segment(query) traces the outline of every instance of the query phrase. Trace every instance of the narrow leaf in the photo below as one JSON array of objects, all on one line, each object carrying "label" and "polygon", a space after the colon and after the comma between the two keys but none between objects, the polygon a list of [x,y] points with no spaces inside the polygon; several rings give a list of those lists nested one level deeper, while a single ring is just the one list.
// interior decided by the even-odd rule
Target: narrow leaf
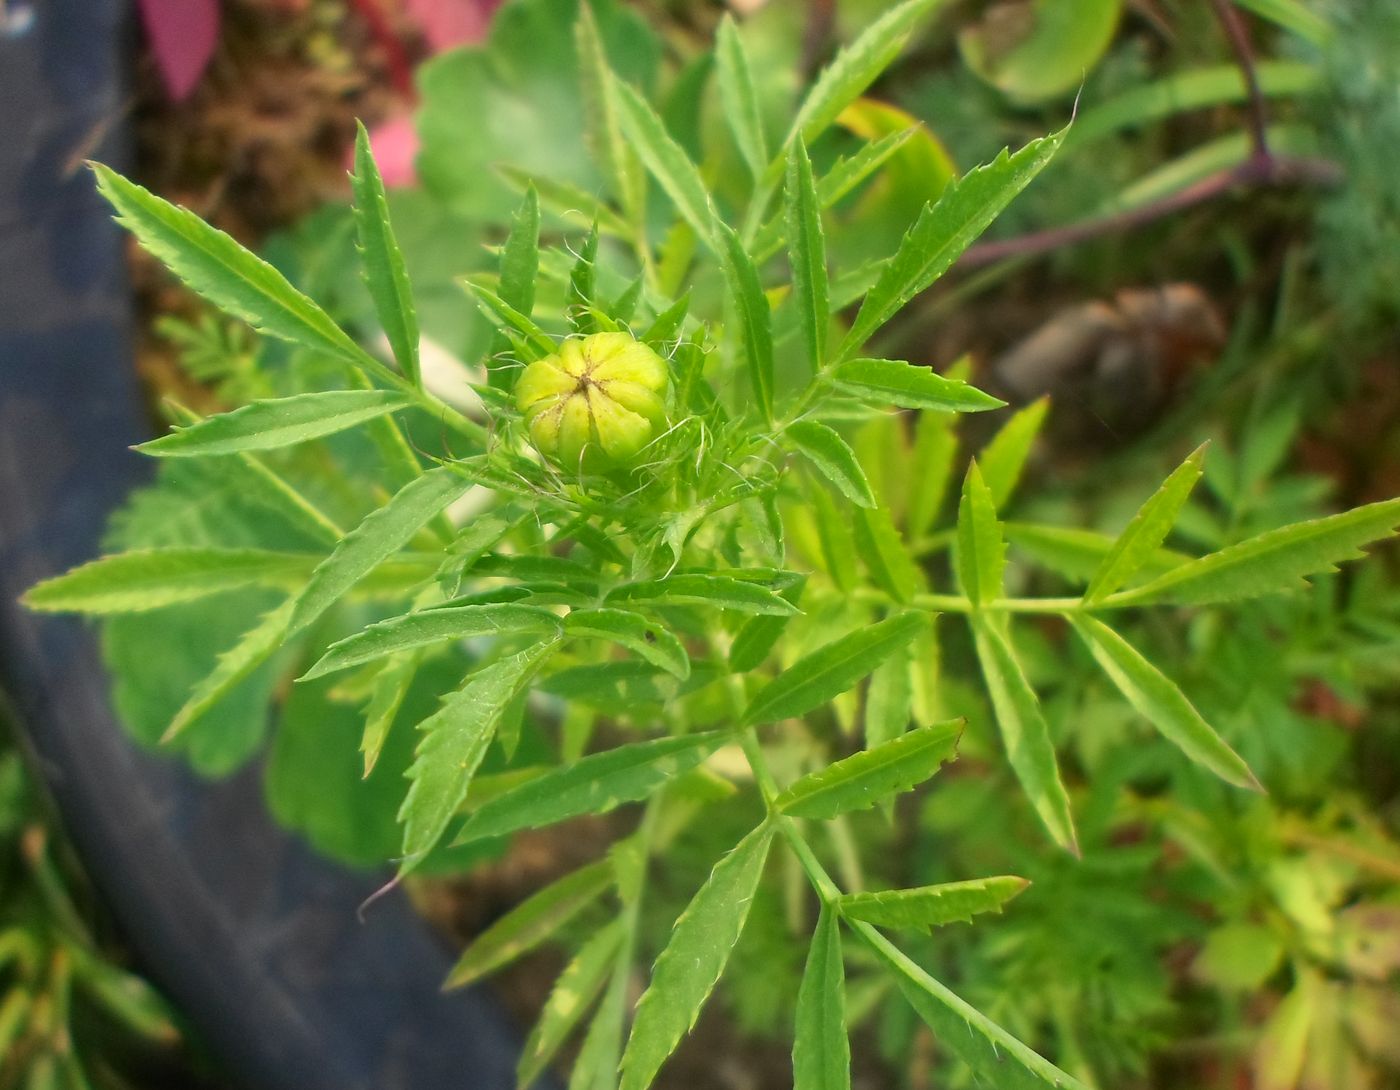
[{"label": "narrow leaf", "polygon": [[847,1090],[851,1087],[850,1050],[846,1024],[844,974],[837,912],[828,906],[823,906],[813,935],[798,995],[793,1050],[793,1090]]},{"label": "narrow leaf", "polygon": [[1006,547],[991,492],[981,476],[977,462],[973,459],[966,475],[959,507],[956,531],[956,567],[959,583],[964,594],[976,605],[984,605],[1001,597],[1003,593]]},{"label": "narrow leaf", "polygon": [[442,708],[419,725],[420,738],[414,763],[408,771],[411,786],[397,817],[404,827],[401,876],[411,871],[436,844],[467,793],[471,781],[492,740],[502,714],[554,651],[555,643],[546,641],[480,668],[468,677],[463,687],[446,698]]},{"label": "narrow leaf", "polygon": [[754,696],[743,716],[743,724],[759,724],[802,716],[852,688],[890,655],[910,642],[928,623],[926,615],[912,612],[897,615],[833,641],[808,654],[767,684]]},{"label": "narrow leaf", "polygon": [[365,366],[365,361],[375,364],[321,308],[293,287],[279,271],[189,211],[165,201],[100,164],[92,164],[99,190],[118,213],[118,221],[135,235],[140,244],[197,293],[227,313],[247,322],[264,333]]},{"label": "narrow leaf", "polygon": [[421,388],[420,330],[405,263],[391,226],[386,192],[371,150],[369,138],[363,124],[357,121],[354,173],[351,180],[354,217],[362,265],[362,274],[386,337],[400,369],[413,385]]},{"label": "narrow leaf", "polygon": [[1139,510],[1119,537],[1092,577],[1084,595],[1084,603],[1096,602],[1115,591],[1131,578],[1159,549],[1175,523],[1194,486],[1202,474],[1205,448],[1202,444],[1167,479]]},{"label": "narrow leaf", "polygon": [[885,927],[929,931],[934,927],[954,922],[970,922],[973,915],[990,911],[1000,912],[1005,903],[1025,890],[1029,884],[1025,879],[1013,876],[1000,876],[907,889],[846,894],[837,901],[835,907],[846,918]]},{"label": "narrow leaf", "polygon": [[291,598],[267,614],[231,648],[220,656],[215,669],[196,686],[174,717],[162,738],[162,742],[168,742],[181,734],[283,646],[289,637],[289,622],[297,599]]},{"label": "narrow leaf", "polygon": [[615,919],[592,935],[558,977],[543,1007],[539,1018],[523,1048],[517,1068],[517,1084],[521,1087],[533,1086],[607,982],[624,936],[623,920]]},{"label": "narrow leaf", "polygon": [[[816,184],[818,211],[830,208],[878,170],[909,140],[914,130],[892,134],[866,144],[851,156],[841,158]],[[752,248],[756,264],[761,265],[783,248],[788,241],[786,210],[775,215],[759,232]]]},{"label": "narrow leaf", "polygon": [[[1117,538],[1094,531],[1034,523],[1007,521],[1002,524],[1005,537],[1010,544],[1044,567],[1076,582],[1085,583],[1101,568],[1105,560],[1115,547]],[[1152,575],[1159,574],[1192,560],[1188,555],[1159,547],[1142,562],[1140,570]]]},{"label": "narrow leaf", "polygon": [[[625,139],[617,97],[616,83],[606,55],[603,39],[590,3],[578,4],[579,12],[575,28],[575,46],[579,62],[586,140],[589,148],[622,208],[634,223],[640,223],[645,211],[645,178],[637,162],[637,156]],[[622,235],[627,238],[628,232],[624,224]]]},{"label": "narrow leaf", "polygon": [[416,677],[420,657],[412,653],[392,658],[382,666],[376,674],[365,710],[365,721],[360,748],[363,759],[363,776],[368,777],[378,762],[390,730]]},{"label": "narrow leaf", "polygon": [[760,413],[765,420],[772,420],[774,374],[773,345],[769,302],[761,286],[756,268],[735,231],[720,222],[717,228],[723,251],[727,283],[738,320],[752,388]]},{"label": "narrow leaf", "polygon": [[784,813],[802,818],[829,819],[853,810],[867,809],[897,794],[911,790],[931,777],[945,763],[954,759],[965,721],[959,719],[914,729],[892,740],[862,751],[799,779],[775,800],[774,805]]},{"label": "narrow leaf", "polygon": [[755,181],[761,178],[768,164],[768,156],[761,115],[746,52],[732,15],[726,13],[718,26],[715,49],[719,89],[725,117],[739,150]]},{"label": "narrow leaf", "polygon": [[993,161],[948,184],[935,204],[927,205],[881,273],[877,283],[866,296],[838,355],[849,357],[911,299],[935,282],[1049,161],[1064,137],[1062,131],[1029,143],[1012,156],[1005,151]]},{"label": "narrow leaf", "polygon": [[622,804],[646,798],[665,783],[700,763],[726,739],[726,732],[715,732],[652,740],[616,747],[561,767],[530,780],[485,803],[469,817],[454,842],[459,843],[506,835],[522,829],[542,827],[582,815],[607,813]]},{"label": "narrow leaf", "polygon": [[799,136],[789,152],[785,193],[785,205],[794,301],[798,311],[803,338],[806,345],[811,374],[816,375],[825,364],[827,334],[830,321],[829,283],[819,201],[805,144]]},{"label": "narrow leaf", "polygon": [[943,503],[952,477],[954,457],[958,448],[958,440],[952,426],[954,418],[943,412],[925,411],[919,415],[915,430],[913,463],[910,468],[906,510],[906,530],[915,541],[921,538],[933,527]]},{"label": "narrow leaf", "polygon": [[867,689],[864,713],[864,736],[867,749],[873,748],[904,735],[912,719],[913,699],[913,676],[912,663],[914,643],[909,648],[896,652],[873,672]]},{"label": "narrow leaf", "polygon": [[918,20],[945,0],[906,0],[873,22],[824,69],[802,103],[785,143],[788,147],[799,136],[809,145],[854,101],[872,84],[897,56]]},{"label": "narrow leaf", "polygon": [[522,339],[522,347],[530,350],[531,359],[551,355],[557,351],[558,345],[541,327],[501,298],[493,289],[479,279],[468,277],[460,281],[477,302],[479,308],[485,317],[500,330],[508,334],[519,334]]},{"label": "narrow leaf", "polygon": [[952,1052],[989,1085],[1001,1090],[1088,1090],[1080,1081],[1055,1067],[922,970],[869,924],[852,920],[851,927],[881,961],[917,1013],[934,1032],[938,1043]]},{"label": "narrow leaf", "polygon": [[716,867],[676,922],[668,942],[655,964],[649,985],[638,1003],[634,1024],[622,1060],[620,1090],[646,1090],[683,1036],[692,1028],[704,1004],[722,974],[732,948],[739,938],[764,866],[774,829],[767,821],[748,834]]},{"label": "narrow leaf", "polygon": [[514,634],[538,634],[557,637],[561,630],[559,619],[549,610],[535,606],[512,603],[448,606],[419,610],[369,625],[360,631],[331,645],[324,654],[300,679],[305,681],[391,655],[438,643],[475,637]]},{"label": "narrow leaf", "polygon": [[418,531],[471,486],[472,482],[448,465],[429,471],[409,482],[384,505],[369,514],[339,542],[334,550],[314,571],[307,585],[295,601],[289,631],[292,635],[307,627],[373,569],[407,545]]},{"label": "narrow leaf", "polygon": [[804,420],[795,422],[787,428],[784,434],[818,471],[829,482],[844,496],[861,507],[872,508],[876,506],[876,499],[869,482],[854,452],[841,436],[829,426],[816,421]]},{"label": "narrow leaf", "polygon": [[73,612],[97,615],[146,611],[250,586],[291,587],[308,575],[318,560],[314,555],[276,552],[268,550],[191,547],[171,547],[130,551],[100,558],[33,586],[21,600],[28,609],[44,612]]},{"label": "narrow leaf", "polygon": [[970,618],[978,657],[1009,761],[1036,812],[1055,841],[1076,855],[1078,850],[1068,796],[1061,780],[1048,728],[1035,693],[1026,678],[1008,637],[996,622],[984,615],[974,614]]},{"label": "narrow leaf", "polygon": [[690,662],[687,652],[677,637],[663,626],[637,613],[618,609],[601,608],[574,610],[564,619],[565,634],[580,638],[597,638],[611,641],[629,649],[644,659],[683,680],[690,675]]},{"label": "narrow leaf", "polygon": [[604,859],[575,871],[554,882],[529,898],[495,922],[469,945],[452,969],[444,985],[448,989],[465,986],[497,970],[542,943],[614,885],[614,869],[610,860]]},{"label": "narrow leaf", "polygon": [[1100,666],[1130,703],[1168,739],[1188,756],[1231,784],[1262,791],[1260,784],[1245,762],[1204,719],[1176,684],[1117,633],[1093,617],[1072,614],[1070,620]]},{"label": "narrow leaf", "polygon": [[152,456],[197,456],[222,455],[279,448],[330,435],[411,405],[413,399],[402,393],[375,389],[305,393],[285,398],[252,402],[237,409],[206,418],[134,448]]},{"label": "narrow leaf", "polygon": [[678,574],[657,579],[622,585],[608,592],[607,601],[614,604],[625,603],[665,606],[688,605],[733,610],[746,613],[788,616],[798,613],[797,608],[771,590],[754,582],[720,574]]},{"label": "narrow leaf", "polygon": [[612,77],[622,128],[632,146],[666,193],[679,213],[695,230],[700,238],[718,253],[718,218],[711,203],[708,190],[696,166],[684,150],[668,133],[663,122],[640,94],[627,84]]},{"label": "narrow leaf", "polygon": [[[500,300],[523,318],[529,319],[533,311],[539,262],[540,205],[537,191],[533,185],[528,185],[521,205],[513,216],[508,236],[500,256],[498,296]],[[513,361],[496,361],[494,352],[488,362],[488,377],[490,385],[499,389],[511,387],[515,376]]]},{"label": "narrow leaf", "polygon": [[1019,482],[1035,439],[1042,427],[1049,405],[1048,398],[1041,398],[1015,413],[999,430],[988,445],[981,450],[977,460],[984,480],[990,492],[995,508],[1002,509],[1010,498]]},{"label": "narrow leaf", "polygon": [[1003,407],[1004,402],[960,380],[945,377],[929,368],[916,366],[903,361],[861,358],[841,362],[831,372],[832,381],[838,388],[850,393],[903,408],[958,412],[976,412]]},{"label": "narrow leaf", "polygon": [[894,525],[888,510],[878,507],[871,509],[857,509],[851,522],[856,549],[875,583],[886,593],[899,602],[908,602],[921,586],[921,574]]},{"label": "narrow leaf", "polygon": [[1258,536],[1175,568],[1145,585],[1113,596],[1114,604],[1165,602],[1194,605],[1236,600],[1301,587],[1306,576],[1335,571],[1338,563],[1362,556],[1361,547],[1392,535],[1400,521],[1400,498],[1370,504],[1340,514],[1287,526]]},{"label": "narrow leaf", "polygon": [[621,239],[630,239],[631,235],[625,221],[593,192],[571,183],[545,177],[535,172],[506,164],[499,164],[496,169],[508,186],[523,195],[530,186],[535,186],[543,210],[586,229],[595,224],[600,231]]}]

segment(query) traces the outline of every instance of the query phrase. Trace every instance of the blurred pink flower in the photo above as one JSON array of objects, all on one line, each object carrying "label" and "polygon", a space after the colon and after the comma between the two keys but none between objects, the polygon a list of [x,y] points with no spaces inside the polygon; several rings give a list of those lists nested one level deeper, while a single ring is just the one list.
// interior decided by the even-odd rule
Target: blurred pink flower
[{"label": "blurred pink flower", "polygon": [[182,101],[193,91],[209,62],[217,44],[220,22],[219,0],[139,0],[140,15],[158,71],[172,101]]},{"label": "blurred pink flower", "polygon": [[478,42],[485,37],[492,13],[499,6],[500,0],[406,0],[406,9],[409,15],[421,28],[432,50],[438,52],[458,45]]}]

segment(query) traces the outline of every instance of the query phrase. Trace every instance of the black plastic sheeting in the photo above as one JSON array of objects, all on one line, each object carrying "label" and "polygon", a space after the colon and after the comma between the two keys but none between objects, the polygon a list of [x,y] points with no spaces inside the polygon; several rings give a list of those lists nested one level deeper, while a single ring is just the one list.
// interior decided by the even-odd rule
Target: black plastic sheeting
[{"label": "black plastic sheeting", "polygon": [[0,7],[0,684],[22,725],[74,842],[143,967],[182,1008],[232,1079],[255,1090],[422,1090],[511,1088],[518,1038],[487,994],[439,992],[450,959],[401,895],[382,899],[360,924],[356,909],[385,878],[340,870],[273,826],[264,807],[257,769],[216,784],[200,781],[177,762],[132,747],[113,717],[92,626],[67,618],[37,618],[19,610],[13,599],[33,582],[95,555],[106,516],[144,476],[143,460],[126,449],[147,433],[131,364],[131,322],[121,239],[82,164],[91,157],[121,166],[126,156],[123,64],[130,12],[116,0],[9,0]]}]

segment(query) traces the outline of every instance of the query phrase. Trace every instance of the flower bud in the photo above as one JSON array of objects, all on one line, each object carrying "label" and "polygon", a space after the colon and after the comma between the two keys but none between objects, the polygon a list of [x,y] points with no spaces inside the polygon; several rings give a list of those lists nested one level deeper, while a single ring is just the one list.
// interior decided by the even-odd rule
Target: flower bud
[{"label": "flower bud", "polygon": [[668,382],[667,364],[652,349],[625,333],[601,333],[564,341],[558,353],[529,364],[519,378],[514,393],[536,449],[566,469],[582,468],[588,472],[627,465],[666,425],[665,398]]}]

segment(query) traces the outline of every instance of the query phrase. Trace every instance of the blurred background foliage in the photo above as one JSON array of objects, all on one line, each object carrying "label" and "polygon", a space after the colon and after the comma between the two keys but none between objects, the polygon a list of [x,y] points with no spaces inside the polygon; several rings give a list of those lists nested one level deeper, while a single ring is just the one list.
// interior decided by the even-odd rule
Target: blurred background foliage
[{"label": "blurred background foliage", "polygon": [[[834,264],[846,270],[890,253],[915,211],[957,172],[1076,118],[1063,152],[977,249],[885,336],[888,354],[942,368],[970,352],[978,382],[1024,405],[1048,393],[1052,407],[1006,515],[1014,553],[1057,574],[1012,570],[1022,590],[1057,594],[1093,569],[1083,536],[1014,531],[1032,522],[1113,533],[1187,449],[1210,438],[1207,472],[1172,545],[1203,552],[1278,525],[1400,492],[1400,7],[1371,0],[1242,0],[1232,7],[1249,42],[1232,41],[1218,5],[1190,0],[998,0],[948,4],[892,69],[813,154],[824,165],[871,136],[913,130],[878,181],[842,200],[827,226]],[[946,637],[926,665],[940,710],[970,719],[960,761],[931,789],[843,828],[882,871],[842,876],[856,885],[914,885],[1003,870],[1035,883],[1000,920],[940,930],[911,952],[992,1017],[1096,1088],[1376,1090],[1400,1086],[1400,597],[1394,549],[1366,565],[1221,617],[1209,612],[1142,619],[1130,636],[1173,674],[1269,787],[1264,797],[1235,793],[1186,763],[1105,686],[1083,649],[1055,622],[1025,635],[1023,648],[1053,724],[1081,827],[1082,861],[1051,853],[999,759],[967,646]],[[160,48],[147,56],[138,126],[145,182],[249,240],[367,342],[379,336],[352,258],[353,235],[340,179],[355,114],[376,122],[380,158],[403,166],[389,201],[432,348],[430,372],[447,388],[487,349],[490,332],[456,284],[463,274],[492,269],[525,173],[537,176],[552,237],[588,226],[592,187],[571,31],[578,0],[508,0],[487,24],[484,4],[470,29],[441,30],[451,0],[226,0],[205,75],[177,102],[159,86]],[[302,689],[268,720],[270,669],[180,743],[202,773],[224,775],[271,745],[266,776],[272,810],[327,853],[366,866],[394,852],[393,802],[408,755],[403,731],[364,785],[357,745],[355,683]],[[779,1087],[802,947],[791,934],[800,899],[765,893],[756,903],[716,1013],[678,1055],[671,1086]],[[720,194],[745,168],[705,95],[720,4],[699,0],[593,4],[613,64],[651,95]],[[153,391],[205,408],[318,386],[318,363],[223,323],[140,264],[143,302],[154,315],[140,362]],[[21,1002],[57,1009],[0,1072],[74,1062],[59,1044],[70,974],[114,973],[46,897],[42,868],[19,850],[33,816],[11,756],[0,767],[7,875],[0,938],[41,952],[0,960],[25,997],[0,1005],[0,1044]],[[122,617],[103,628],[120,713],[136,735],[151,743],[183,696],[267,603],[225,594],[173,643],[160,613]],[[114,544],[316,544],[257,495],[231,494],[187,465],[169,466],[113,527]],[[874,0],[735,0],[772,125],[833,48],[885,8]],[[918,1089],[961,1085],[934,1040],[850,951],[859,1086]],[[471,931],[569,861],[546,842],[418,896],[435,919]],[[653,950],[716,854],[744,824],[742,814],[680,830],[648,910]],[[857,438],[865,468],[893,509],[903,504],[912,437],[885,421]],[[286,465],[330,513],[352,522],[370,501],[339,488],[332,465]],[[508,979],[522,1010],[546,976],[527,965]],[[338,465],[375,457],[352,436],[333,445]],[[988,440],[980,421],[962,422],[961,459]],[[920,543],[929,564],[944,564],[946,540]],[[169,1023],[145,1021],[136,1032],[161,1037]],[[665,247],[684,270],[686,240]]]}]

